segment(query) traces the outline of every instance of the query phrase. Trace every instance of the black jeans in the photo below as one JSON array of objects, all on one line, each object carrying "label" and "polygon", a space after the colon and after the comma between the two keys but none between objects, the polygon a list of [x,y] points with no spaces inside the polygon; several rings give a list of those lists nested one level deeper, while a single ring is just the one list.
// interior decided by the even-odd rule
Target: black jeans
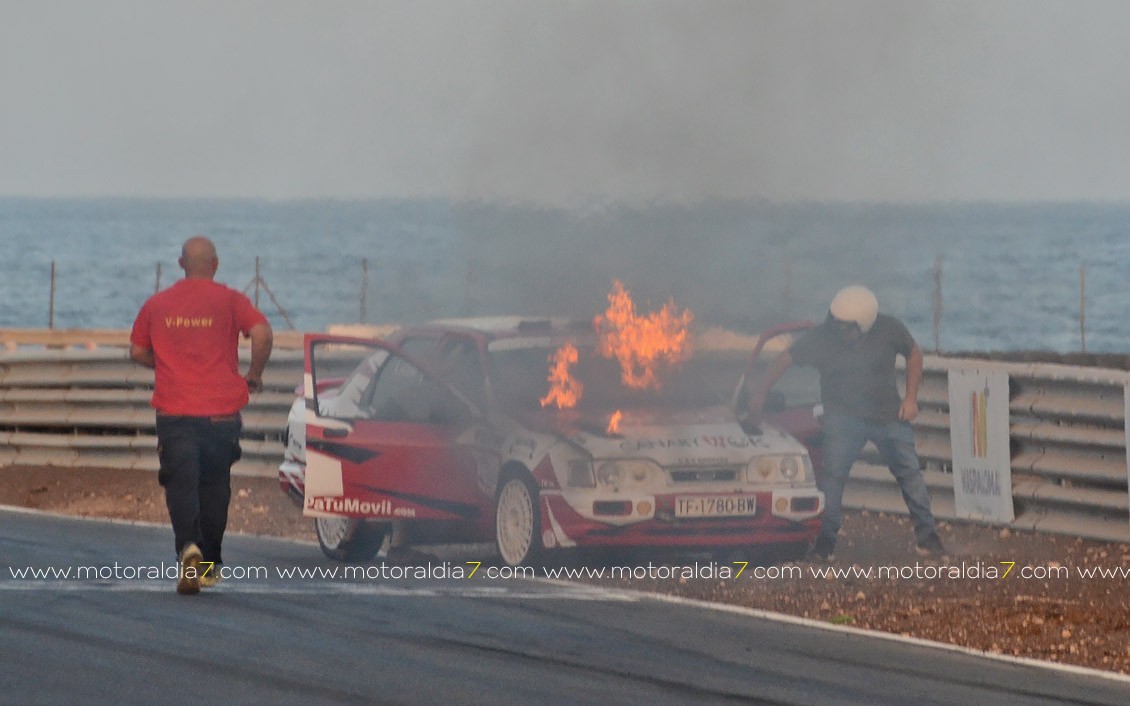
[{"label": "black jeans", "polygon": [[230,478],[231,466],[241,455],[239,443],[242,421],[238,414],[227,417],[205,417],[158,415],[156,425],[160,466],[158,481],[165,488],[166,502],[173,530],[177,557],[186,544],[196,543],[207,562],[222,563],[222,540],[226,528],[231,491]]}]

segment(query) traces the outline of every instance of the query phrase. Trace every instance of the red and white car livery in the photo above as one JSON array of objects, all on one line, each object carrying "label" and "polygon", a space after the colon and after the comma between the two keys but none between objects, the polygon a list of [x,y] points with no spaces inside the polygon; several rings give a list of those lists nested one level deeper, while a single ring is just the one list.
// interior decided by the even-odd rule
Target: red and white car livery
[{"label": "red and white car livery", "polygon": [[[622,386],[617,362],[596,355],[592,327],[561,322],[496,319],[424,326],[400,331],[385,341],[318,335],[306,336],[304,393],[291,410],[279,483],[314,521],[325,554],[341,560],[367,560],[375,554],[392,521],[402,521],[415,543],[495,542],[502,560],[511,566],[534,562],[549,550],[576,547],[639,547],[723,550],[783,547],[788,555],[802,553],[817,531],[823,504],[808,447],[797,438],[819,438],[811,403],[776,415],[796,436],[773,423],[742,424],[731,401],[743,398],[719,377],[735,378],[732,370],[699,355],[671,374],[660,390],[636,391]],[[574,408],[544,407],[551,356],[566,342],[578,350],[573,372],[583,394]]]}]

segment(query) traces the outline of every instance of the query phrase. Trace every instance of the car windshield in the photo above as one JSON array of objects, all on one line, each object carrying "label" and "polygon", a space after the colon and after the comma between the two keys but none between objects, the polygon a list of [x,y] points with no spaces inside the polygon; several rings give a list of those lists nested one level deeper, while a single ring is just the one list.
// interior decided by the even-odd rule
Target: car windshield
[{"label": "car windshield", "polygon": [[[709,385],[692,360],[663,376],[663,385],[658,389],[637,390],[622,384],[619,362],[596,355],[594,348],[578,346],[578,362],[570,367],[570,374],[584,386],[577,408],[584,410],[610,410],[622,408],[700,408],[725,403],[730,390],[715,390]],[[517,349],[491,350],[490,355],[494,393],[499,404],[505,408],[520,410],[533,410],[541,407],[540,400],[548,393],[551,359],[557,349],[552,347],[533,347]]]}]

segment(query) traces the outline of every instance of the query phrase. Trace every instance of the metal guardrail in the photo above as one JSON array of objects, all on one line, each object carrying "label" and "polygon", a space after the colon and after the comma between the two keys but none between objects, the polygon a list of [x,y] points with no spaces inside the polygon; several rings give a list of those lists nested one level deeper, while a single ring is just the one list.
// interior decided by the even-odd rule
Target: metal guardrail
[{"label": "metal guardrail", "polygon": [[[66,348],[0,353],[0,465],[45,465],[69,467],[115,467],[157,470],[155,411],[149,406],[154,372],[129,361],[125,348]],[[282,454],[281,434],[296,388],[302,381],[302,355],[298,350],[276,349],[264,377],[264,391],[254,395],[243,413],[244,426],[241,441],[244,456],[232,469],[236,475],[275,477]]]},{"label": "metal guardrail", "polygon": [[[1130,498],[1127,481],[1124,393],[1130,373],[1116,370],[1027,363],[1009,363],[927,356],[915,432],[936,516],[956,520],[952,487],[947,372],[954,367],[1007,372],[1010,382],[1010,425],[1012,483],[1015,517],[1012,527],[1121,541],[1130,540]],[[153,380],[152,372],[130,362],[123,348],[76,348],[0,351],[0,465],[104,466],[157,469],[155,419],[148,402]],[[265,391],[254,396],[244,414],[243,459],[232,469],[235,474],[275,477],[282,454],[281,434],[293,395],[302,378],[302,353],[284,346],[276,349],[264,377]],[[845,496],[846,506],[905,514],[906,510],[896,484],[870,448],[854,469]],[[737,380],[746,346],[719,345],[717,378]]]},{"label": "metal guardrail", "polygon": [[[20,346],[44,346],[52,348],[65,348],[75,346],[93,350],[99,347],[108,347],[128,348],[130,331],[126,329],[30,329],[4,328],[0,331],[0,346],[9,351],[15,351]],[[278,348],[300,348],[304,332],[291,330],[274,330],[275,346]]]},{"label": "metal guardrail", "polygon": [[[1009,377],[1010,446],[1014,517],[1011,527],[1119,541],[1130,541],[1130,495],[1128,491],[1124,396],[1130,373],[1118,370],[1037,363],[1012,363],[926,356],[919,398],[921,413],[915,424],[916,441],[937,517],[956,519],[949,431],[948,370],[967,369],[1006,373]],[[889,472],[881,465],[873,448],[854,469],[844,499],[850,507],[906,513],[900,493]]]}]

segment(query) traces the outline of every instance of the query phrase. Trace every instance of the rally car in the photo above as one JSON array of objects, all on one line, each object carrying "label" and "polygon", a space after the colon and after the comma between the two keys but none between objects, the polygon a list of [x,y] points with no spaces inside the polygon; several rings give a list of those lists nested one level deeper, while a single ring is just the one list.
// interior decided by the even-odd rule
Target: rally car
[{"label": "rally car", "polygon": [[[394,522],[406,523],[414,543],[495,543],[502,561],[512,567],[544,560],[546,552],[571,548],[654,548],[715,551],[780,548],[801,555],[816,533],[825,499],[817,487],[809,444],[818,441],[819,429],[811,399],[787,406],[777,397],[768,419],[755,426],[741,418],[740,365],[717,365],[704,350],[671,372],[659,389],[636,390],[623,385],[620,366],[598,353],[591,323],[506,318],[435,324],[400,330],[385,340],[307,334],[303,387],[289,415],[279,485],[314,521],[319,544],[328,557],[345,561],[369,561]],[[577,351],[570,371],[581,397],[572,407],[547,404],[553,356],[567,345]],[[789,333],[789,328],[760,336],[750,368],[770,354],[767,343]]]}]

